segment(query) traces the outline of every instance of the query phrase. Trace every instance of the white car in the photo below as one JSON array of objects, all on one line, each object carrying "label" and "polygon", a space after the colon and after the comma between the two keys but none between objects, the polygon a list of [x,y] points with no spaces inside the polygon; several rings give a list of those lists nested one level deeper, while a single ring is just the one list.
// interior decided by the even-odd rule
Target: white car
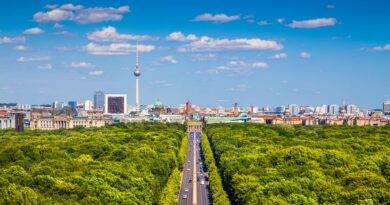
[{"label": "white car", "polygon": [[200,182],[203,186],[205,183],[205,181],[203,180]]},{"label": "white car", "polygon": [[182,197],[183,199],[187,199],[187,195],[185,193]]},{"label": "white car", "polygon": [[190,190],[187,188],[185,188],[184,191],[187,192]]},{"label": "white car", "polygon": [[190,168],[187,168],[187,171],[190,171]]}]

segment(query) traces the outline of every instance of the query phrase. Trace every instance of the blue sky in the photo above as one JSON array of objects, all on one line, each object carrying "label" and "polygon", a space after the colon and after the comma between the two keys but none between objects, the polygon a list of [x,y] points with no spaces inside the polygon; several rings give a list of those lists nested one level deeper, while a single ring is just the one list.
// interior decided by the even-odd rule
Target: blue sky
[{"label": "blue sky", "polygon": [[365,107],[380,107],[382,102],[390,99],[390,2],[385,0],[365,0],[323,1],[319,0],[281,1],[219,1],[119,1],[17,1],[1,1],[0,12],[0,102],[39,103],[49,103],[55,100],[63,101],[92,99],[94,90],[102,90],[108,93],[127,93],[130,105],[134,100],[134,78],[132,74],[135,61],[135,45],[138,40],[141,53],[141,102],[145,104],[153,103],[159,97],[164,104],[175,105],[190,100],[195,104],[207,106],[229,106],[235,102],[244,105],[280,105],[293,103],[311,105],[347,102]]}]

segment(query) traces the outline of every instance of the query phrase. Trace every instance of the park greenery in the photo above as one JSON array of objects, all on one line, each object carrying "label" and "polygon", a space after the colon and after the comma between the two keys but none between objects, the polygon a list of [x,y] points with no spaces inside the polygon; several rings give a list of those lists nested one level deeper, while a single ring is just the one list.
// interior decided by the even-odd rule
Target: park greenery
[{"label": "park greenery", "polygon": [[224,190],[221,178],[219,174],[218,169],[215,163],[213,153],[208,140],[207,136],[202,136],[201,144],[201,148],[203,153],[205,164],[207,168],[209,180],[210,183],[209,186],[211,194],[211,199],[214,205],[230,205],[230,202],[228,196]]},{"label": "park greenery", "polygon": [[225,188],[233,204],[388,204],[390,200],[390,127],[323,126],[276,126],[248,124],[217,124],[215,125],[207,125],[206,132]]},{"label": "park greenery", "polygon": [[181,148],[181,144],[187,144],[188,140],[183,125],[152,123],[133,123],[112,125],[100,128],[47,131],[34,131],[28,130],[24,133],[17,133],[11,130],[0,131],[0,204],[173,204],[172,200],[177,200],[177,195],[180,184],[180,170],[184,160],[180,153],[185,153],[186,147]]},{"label": "park greenery", "polygon": [[181,180],[182,176],[182,171],[181,173],[184,164],[186,160],[186,155],[188,147],[188,138],[187,136],[182,138],[182,140],[178,156],[178,167],[173,170],[163,191],[161,194],[159,202],[160,205],[174,205],[179,203],[178,194],[178,192],[180,189]]}]

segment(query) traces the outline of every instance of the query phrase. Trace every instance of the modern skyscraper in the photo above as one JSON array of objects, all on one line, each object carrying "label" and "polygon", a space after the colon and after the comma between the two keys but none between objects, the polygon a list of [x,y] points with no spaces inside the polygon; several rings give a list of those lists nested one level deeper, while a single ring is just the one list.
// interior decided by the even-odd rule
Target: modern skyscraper
[{"label": "modern skyscraper", "polygon": [[75,110],[77,109],[77,102],[75,101],[68,101],[68,106]]},{"label": "modern skyscraper", "polygon": [[95,91],[94,96],[94,108],[98,110],[102,110],[104,107],[104,92],[100,91]]},{"label": "modern skyscraper", "polygon": [[383,104],[383,113],[386,114],[390,115],[390,101],[385,101]]},{"label": "modern skyscraper", "polygon": [[140,70],[139,57],[138,44],[137,42],[136,53],[136,61],[134,73],[135,79],[135,103],[137,113],[141,112],[140,111],[140,103],[139,94],[140,96],[139,89],[139,78],[141,74]]}]

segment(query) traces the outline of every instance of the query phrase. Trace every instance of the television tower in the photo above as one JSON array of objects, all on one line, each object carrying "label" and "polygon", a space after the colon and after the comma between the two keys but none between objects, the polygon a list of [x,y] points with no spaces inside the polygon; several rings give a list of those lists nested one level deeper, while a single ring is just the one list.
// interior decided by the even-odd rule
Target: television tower
[{"label": "television tower", "polygon": [[137,42],[136,51],[136,61],[134,73],[135,79],[135,98],[136,112],[139,113],[140,111],[140,107],[139,90],[139,78],[141,74],[140,70],[139,57],[138,44]]}]

